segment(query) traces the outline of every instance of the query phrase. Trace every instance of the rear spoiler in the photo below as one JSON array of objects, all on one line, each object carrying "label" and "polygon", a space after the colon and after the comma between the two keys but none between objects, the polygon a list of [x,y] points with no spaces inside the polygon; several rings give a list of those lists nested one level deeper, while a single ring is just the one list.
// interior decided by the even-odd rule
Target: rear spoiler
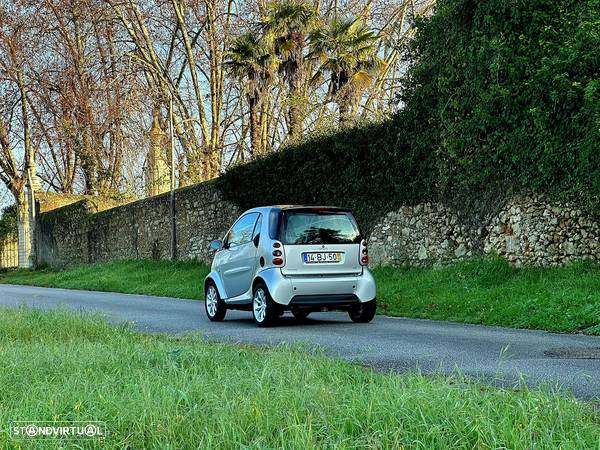
[{"label": "rear spoiler", "polygon": [[287,212],[289,211],[292,212],[312,212],[316,213],[323,212],[334,212],[351,213],[351,210],[347,208],[334,207],[328,206],[288,206],[290,207],[285,207],[280,210]]}]

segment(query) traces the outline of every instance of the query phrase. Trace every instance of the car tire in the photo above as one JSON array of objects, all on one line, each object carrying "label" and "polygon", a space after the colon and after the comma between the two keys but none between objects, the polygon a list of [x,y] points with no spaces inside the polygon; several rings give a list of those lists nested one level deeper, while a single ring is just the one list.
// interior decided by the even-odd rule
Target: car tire
[{"label": "car tire", "polygon": [[309,315],[311,311],[296,308],[292,308],[291,310],[292,314],[298,321],[302,321],[306,320]]},{"label": "car tire", "polygon": [[374,318],[376,311],[376,299],[370,301],[362,303],[356,306],[349,310],[349,315],[352,321],[356,323],[366,323],[370,322]]},{"label": "car tire", "polygon": [[257,326],[264,327],[272,326],[279,317],[280,312],[278,306],[273,300],[266,286],[261,282],[256,284],[253,290],[252,305],[252,311],[254,320]]},{"label": "car tire", "polygon": [[210,321],[222,321],[226,314],[227,308],[225,304],[221,298],[217,289],[214,283],[210,282],[206,285],[205,292],[205,310],[208,317]]}]

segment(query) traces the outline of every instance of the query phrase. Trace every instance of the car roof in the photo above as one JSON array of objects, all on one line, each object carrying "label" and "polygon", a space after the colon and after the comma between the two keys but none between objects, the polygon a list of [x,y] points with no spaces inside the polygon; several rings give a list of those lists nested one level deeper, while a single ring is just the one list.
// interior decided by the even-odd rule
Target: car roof
[{"label": "car roof", "polygon": [[295,211],[310,212],[351,212],[351,210],[347,208],[337,207],[332,206],[310,205],[271,205],[269,206],[256,207],[246,211],[245,213],[254,212],[263,212],[273,210]]}]

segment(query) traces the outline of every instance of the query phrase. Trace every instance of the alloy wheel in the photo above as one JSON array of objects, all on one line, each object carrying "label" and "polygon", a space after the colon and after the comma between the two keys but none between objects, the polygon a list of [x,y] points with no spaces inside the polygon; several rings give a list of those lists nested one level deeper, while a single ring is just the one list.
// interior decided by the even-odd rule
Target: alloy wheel
[{"label": "alloy wheel", "polygon": [[205,301],[206,301],[206,307],[208,314],[212,317],[216,316],[217,310],[218,295],[215,288],[215,287],[211,285],[207,289]]},{"label": "alloy wheel", "polygon": [[255,293],[253,300],[253,309],[254,315],[258,323],[259,322],[263,322],[265,318],[266,314],[267,305],[267,301],[265,293],[262,288],[258,288]]}]

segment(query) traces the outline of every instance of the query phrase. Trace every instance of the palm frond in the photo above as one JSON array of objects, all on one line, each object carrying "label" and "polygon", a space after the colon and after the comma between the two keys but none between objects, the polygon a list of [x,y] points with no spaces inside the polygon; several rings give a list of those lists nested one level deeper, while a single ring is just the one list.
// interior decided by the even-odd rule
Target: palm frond
[{"label": "palm frond", "polygon": [[371,85],[373,78],[371,74],[364,70],[360,70],[351,77],[350,81],[354,86],[360,90],[363,90],[367,88]]}]

